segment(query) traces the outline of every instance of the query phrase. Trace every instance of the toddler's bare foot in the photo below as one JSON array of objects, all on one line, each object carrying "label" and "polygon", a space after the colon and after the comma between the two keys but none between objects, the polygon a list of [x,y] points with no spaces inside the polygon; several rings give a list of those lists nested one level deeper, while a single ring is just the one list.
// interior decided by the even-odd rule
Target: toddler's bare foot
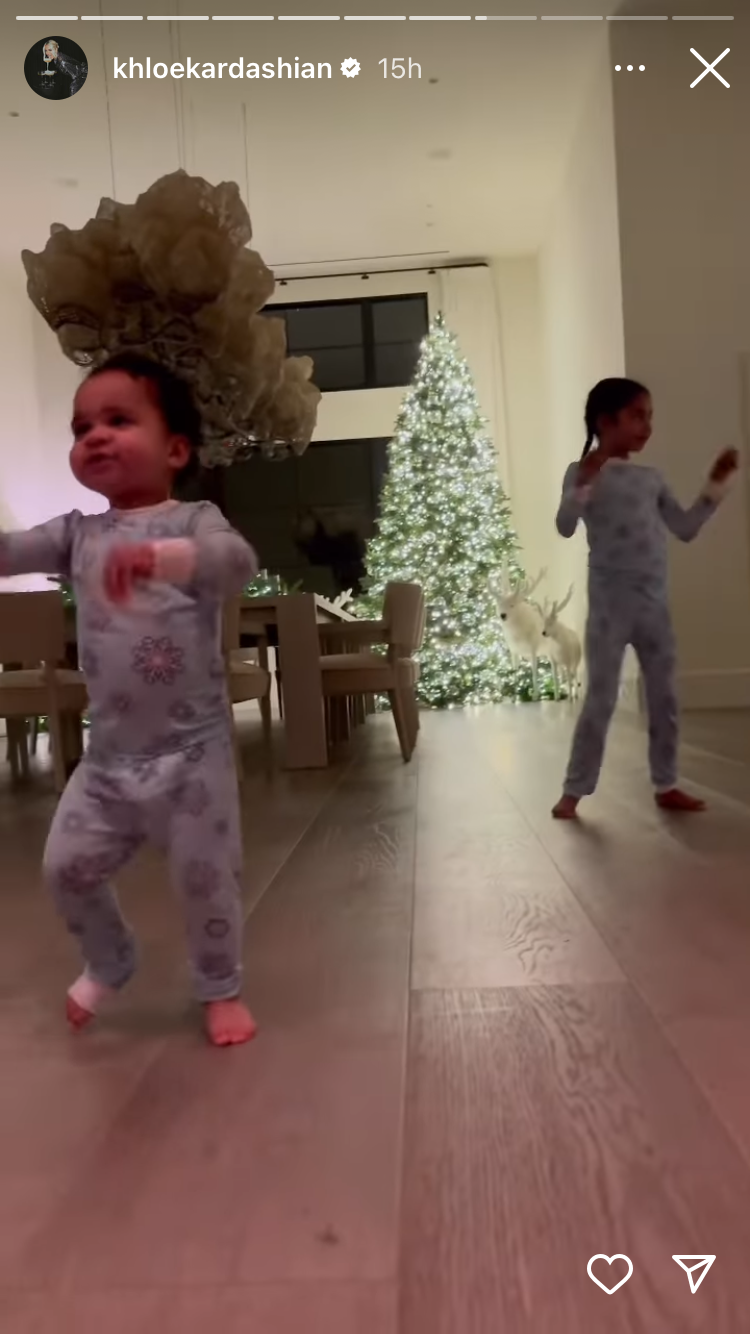
[{"label": "toddler's bare foot", "polygon": [[236,1045],[250,1041],[257,1033],[257,1026],[248,1009],[238,997],[234,999],[210,1002],[205,1005],[205,1020],[207,1035],[212,1044],[218,1046]]},{"label": "toddler's bare foot", "polygon": [[655,799],[658,806],[662,809],[667,811],[685,813],[699,813],[706,810],[706,803],[702,800],[694,797],[676,787],[666,792],[657,793]]},{"label": "toddler's bare foot", "polygon": [[94,980],[84,972],[70,988],[66,1000],[66,1016],[69,1024],[76,1031],[83,1029],[93,1020],[102,1003],[113,994],[113,989]]},{"label": "toddler's bare foot", "polygon": [[563,795],[555,806],[552,811],[553,818],[561,820],[573,820],[577,818],[577,810],[579,802],[579,798],[568,795]]}]

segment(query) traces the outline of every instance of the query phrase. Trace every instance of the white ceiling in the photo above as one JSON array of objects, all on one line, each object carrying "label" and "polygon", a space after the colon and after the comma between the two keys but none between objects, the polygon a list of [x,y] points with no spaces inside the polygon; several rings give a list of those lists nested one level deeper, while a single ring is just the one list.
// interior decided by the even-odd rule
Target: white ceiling
[{"label": "white ceiling", "polygon": [[[83,46],[89,58],[89,78],[82,92],[68,102],[47,104],[26,86],[22,63],[29,46],[50,34],[34,23],[9,22],[4,24],[4,78],[0,87],[0,132],[4,163],[3,256],[14,263],[22,246],[40,250],[53,220],[80,227],[94,212],[102,194],[130,201],[157,177],[180,166],[214,181],[237,180],[254,220],[254,243],[279,275],[397,267],[533,251],[540,242],[595,61],[606,60],[607,23],[449,23],[70,23],[59,27]],[[331,62],[332,81],[125,81],[112,79],[113,56],[144,59],[170,62],[189,56],[205,61],[294,59]],[[421,65],[422,80],[384,81],[378,60],[409,55]],[[363,72],[349,81],[338,72],[346,56],[359,58]],[[106,0],[103,12],[126,13],[121,0]],[[562,0],[547,1],[545,12],[566,12]],[[595,6],[578,0],[577,13]],[[175,13],[173,0],[158,6]]]}]

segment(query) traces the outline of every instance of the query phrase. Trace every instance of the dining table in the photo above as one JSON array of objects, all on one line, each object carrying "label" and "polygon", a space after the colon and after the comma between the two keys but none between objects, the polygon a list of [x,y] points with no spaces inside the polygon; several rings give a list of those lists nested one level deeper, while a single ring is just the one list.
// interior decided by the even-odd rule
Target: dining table
[{"label": "dining table", "polygon": [[315,593],[295,593],[275,596],[246,596],[242,601],[240,620],[241,643],[262,642],[276,650],[283,705],[284,748],[284,768],[292,770],[325,768],[328,763],[328,742],[323,695],[320,656],[325,647],[325,626],[353,622],[355,618],[338,605]]},{"label": "dining table", "polygon": [[[325,644],[325,627],[355,621],[354,617],[338,605],[315,593],[295,593],[272,596],[248,594],[242,598],[240,618],[241,644],[248,649],[263,645],[276,650],[278,677],[283,693],[283,767],[290,770],[326,768],[328,761],[328,744],[320,662],[321,646]],[[77,666],[77,639],[75,607],[69,604],[65,609],[70,666]],[[80,754],[81,742],[71,735],[67,742],[74,757]]]}]

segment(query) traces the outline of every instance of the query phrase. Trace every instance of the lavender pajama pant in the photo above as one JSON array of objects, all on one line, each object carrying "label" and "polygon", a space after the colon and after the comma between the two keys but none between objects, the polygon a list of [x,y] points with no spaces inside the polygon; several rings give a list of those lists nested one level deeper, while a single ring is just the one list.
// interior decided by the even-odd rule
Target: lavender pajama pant
[{"label": "lavender pajama pant", "polygon": [[48,838],[44,859],[44,877],[70,933],[79,940],[88,975],[113,988],[122,988],[136,969],[134,934],[123,918],[111,880],[133,857],[142,844],[149,841],[167,852],[173,884],[183,904],[195,997],[202,1002],[233,998],[240,992],[242,928],[240,819],[236,770],[230,737],[222,735],[175,752],[145,758],[124,756],[102,762],[88,755],[74,772],[57,809]]},{"label": "lavender pajama pant", "polygon": [[675,644],[666,594],[661,582],[635,582],[591,579],[589,589],[589,612],[586,631],[587,691],[574,735],[572,751],[564,785],[564,794],[578,798],[594,793],[601,769],[608,729],[617,703],[622,666],[628,644],[634,648],[643,677],[649,723],[649,760],[652,783],[657,791],[668,791],[677,783],[678,707],[675,686]]}]

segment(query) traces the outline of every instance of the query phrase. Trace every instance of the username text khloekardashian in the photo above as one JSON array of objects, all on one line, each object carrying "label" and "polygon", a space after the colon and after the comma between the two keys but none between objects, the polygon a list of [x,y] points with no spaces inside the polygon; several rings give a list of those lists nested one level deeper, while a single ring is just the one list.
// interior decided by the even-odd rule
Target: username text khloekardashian
[{"label": "username text khloekardashian", "polygon": [[226,69],[230,78],[236,79],[311,78],[332,78],[331,65],[326,62],[317,63],[317,67],[310,62],[286,61],[279,57],[277,63],[266,62],[261,65],[254,62],[245,62],[241,59],[216,64],[187,58],[183,63],[176,62],[169,65],[163,62],[152,62],[151,57],[146,58],[145,64],[130,57],[122,60],[114,57],[114,77],[128,79],[153,77],[159,79],[170,77],[175,79],[188,78],[208,79],[223,78]]}]

